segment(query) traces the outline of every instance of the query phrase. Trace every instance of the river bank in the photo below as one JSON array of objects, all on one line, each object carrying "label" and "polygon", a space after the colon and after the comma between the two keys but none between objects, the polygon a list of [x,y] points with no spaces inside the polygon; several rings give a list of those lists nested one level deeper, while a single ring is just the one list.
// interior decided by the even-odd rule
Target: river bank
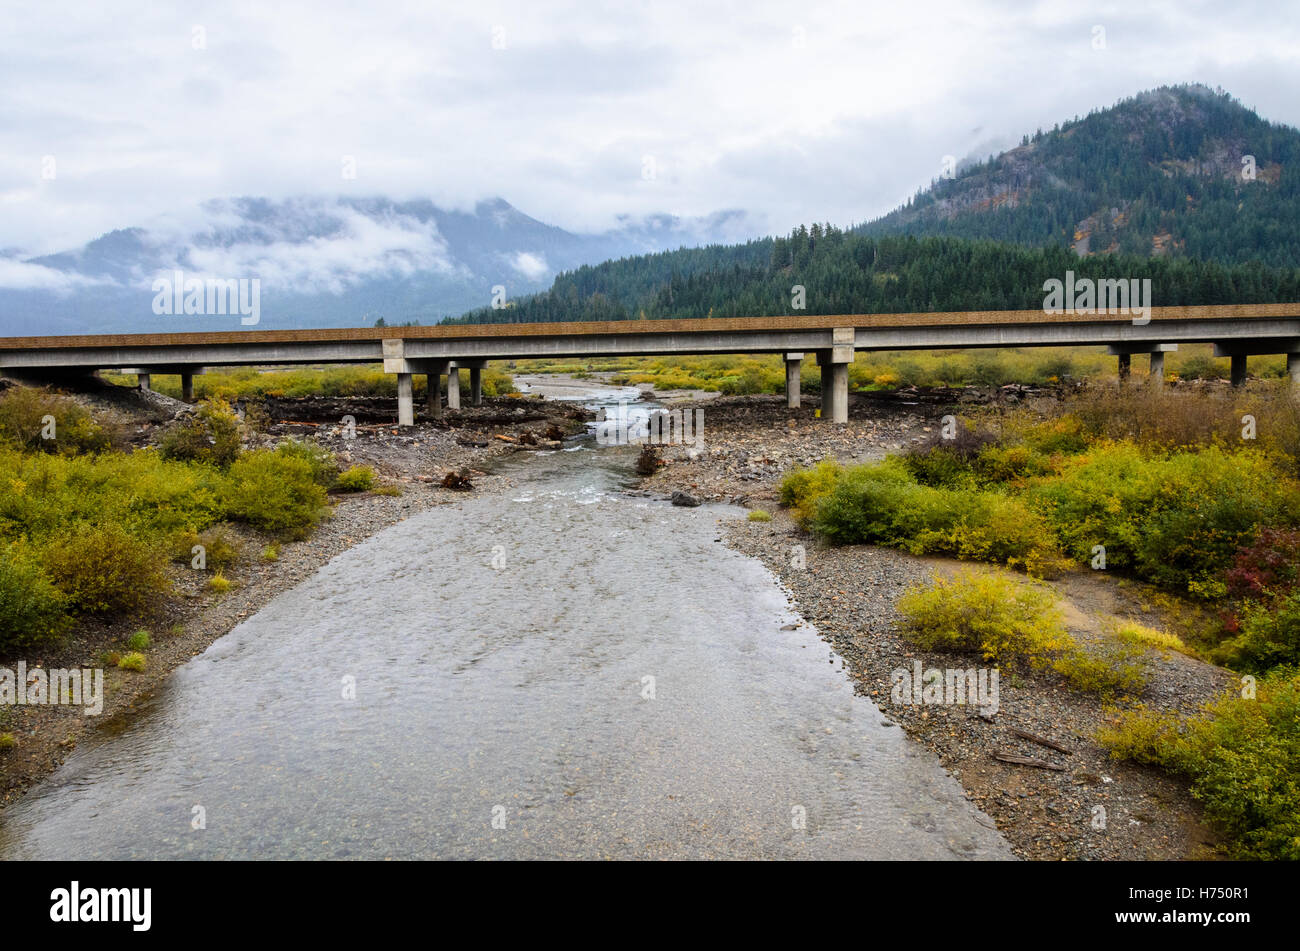
[{"label": "river bank", "polygon": [[[1211,858],[1216,838],[1201,820],[1201,809],[1183,783],[1158,770],[1112,760],[1093,738],[1108,716],[1103,701],[1048,679],[1024,674],[1002,678],[1000,711],[989,719],[966,707],[891,703],[892,672],[922,662],[925,668],[964,669],[972,664],[970,656],[918,651],[900,637],[895,612],[896,600],[910,586],[956,570],[960,563],[867,546],[823,547],[777,506],[777,490],[785,472],[829,457],[846,464],[871,461],[926,440],[949,407],[870,403],[856,396],[847,427],[827,427],[807,408],[789,411],[780,397],[736,397],[696,404],[682,403],[681,409],[703,408],[706,422],[705,446],[698,451],[671,445],[660,450],[665,464],[642,484],[653,495],[685,490],[701,499],[731,499],[770,513],[771,521],[733,521],[722,536],[730,547],[763,561],[790,592],[792,606],[845,661],[857,693],[879,704],[887,717],[939,757],[962,784],[968,798],[993,818],[1018,855],[1037,860],[1143,860]],[[1065,612],[1070,633],[1086,644],[1107,638],[1103,619],[1119,617],[1164,629],[1165,622],[1149,587],[1087,572],[1072,572],[1049,584]],[[1151,649],[1143,654],[1152,678],[1141,698],[1151,709],[1190,712],[1221,693],[1235,678],[1230,672],[1182,654]],[[995,751],[1049,764],[1042,768],[994,760]],[[1059,744],[1060,750],[1026,738],[1023,732]]]},{"label": "river bank", "polygon": [[[273,561],[256,556],[269,539],[241,526],[226,527],[243,549],[243,557],[222,571],[233,587],[221,594],[208,587],[209,572],[172,564],[167,571],[175,595],[157,602],[145,615],[110,619],[82,618],[67,639],[23,657],[28,669],[105,669],[103,712],[91,716],[78,706],[21,704],[0,709],[0,732],[14,736],[14,746],[0,752],[0,807],[11,802],[55,770],[92,732],[125,730],[169,675],[282,593],[298,585],[338,555],[388,527],[434,507],[454,504],[473,494],[500,494],[513,486],[513,479],[488,472],[494,459],[530,449],[546,450],[556,427],[572,434],[592,415],[575,404],[544,404],[536,400],[492,399],[402,431],[388,423],[392,401],[307,399],[257,403],[256,424],[245,436],[244,447],[270,446],[286,438],[307,439],[333,452],[343,466],[370,465],[387,491],[331,495],[331,513],[305,541],[277,543],[278,555]],[[76,398],[100,419],[116,428],[127,445],[151,446],[189,407],[158,393],[113,387],[76,393]],[[122,650],[125,642],[137,629],[151,632],[145,670],[124,670],[104,663],[103,654]],[[449,472],[469,477],[469,492],[440,485]],[[353,428],[339,422],[343,414],[355,417]],[[536,435],[531,444],[519,440],[526,433]]]}]

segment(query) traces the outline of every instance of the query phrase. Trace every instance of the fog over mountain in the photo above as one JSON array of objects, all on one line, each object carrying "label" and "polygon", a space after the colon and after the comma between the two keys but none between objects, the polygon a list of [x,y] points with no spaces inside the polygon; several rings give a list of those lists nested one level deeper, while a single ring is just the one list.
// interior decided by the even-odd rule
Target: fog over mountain
[{"label": "fog over mountain", "polygon": [[617,228],[597,234],[575,233],[537,221],[500,199],[480,202],[470,211],[445,210],[428,201],[305,197],[276,201],[250,197],[206,202],[200,227],[163,218],[151,224],[115,230],[77,249],[36,258],[0,251],[0,332],[6,335],[239,329],[238,315],[159,315],[154,313],[154,281],[182,271],[185,279],[260,280],[260,328],[345,326],[416,321],[428,324],[488,303],[497,285],[511,298],[549,287],[558,272],[613,258],[661,250],[743,240],[757,233],[744,212],[729,211],[691,220],[665,215],[622,218]]}]

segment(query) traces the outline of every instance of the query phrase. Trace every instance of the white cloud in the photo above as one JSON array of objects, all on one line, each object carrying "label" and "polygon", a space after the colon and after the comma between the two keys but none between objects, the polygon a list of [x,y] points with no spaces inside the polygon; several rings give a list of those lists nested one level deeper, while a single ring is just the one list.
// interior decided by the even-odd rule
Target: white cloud
[{"label": "white cloud", "polygon": [[111,285],[111,281],[63,271],[41,265],[21,261],[10,258],[0,257],[0,289],[11,290],[42,290],[63,294],[91,287]]},{"label": "white cloud", "polygon": [[[776,231],[805,220],[860,221],[885,211],[933,177],[942,156],[986,147],[1163,83],[1199,81],[1222,86],[1271,119],[1300,123],[1300,8],[1283,4],[1198,2],[1065,4],[972,0],[896,5],[765,0],[712,6],[679,0],[603,7],[573,0],[487,0],[481,5],[375,1],[363,18],[344,0],[216,7],[200,0],[180,0],[161,16],[153,5],[71,0],[31,5],[0,34],[0,245],[40,254],[75,247],[105,231],[166,215],[184,217],[209,198],[234,195],[426,197],[459,209],[498,194],[535,218],[574,230],[604,230],[621,214],[705,215],[723,208],[745,208]],[[315,251],[343,281],[351,268],[322,248]],[[273,256],[290,276],[303,268],[286,251]],[[57,179],[41,179],[42,158],[57,158]],[[1091,48],[1094,25],[1106,27],[1107,49]],[[341,175],[343,156],[356,157],[356,179]],[[205,28],[206,49],[193,49],[193,25]],[[505,49],[491,47],[496,25],[504,29]],[[643,178],[644,157],[654,156],[655,176]],[[407,251],[436,258],[432,244]]]},{"label": "white cloud", "polygon": [[533,280],[539,279],[550,270],[543,254],[529,252],[518,252],[511,263],[514,269],[526,277]]}]

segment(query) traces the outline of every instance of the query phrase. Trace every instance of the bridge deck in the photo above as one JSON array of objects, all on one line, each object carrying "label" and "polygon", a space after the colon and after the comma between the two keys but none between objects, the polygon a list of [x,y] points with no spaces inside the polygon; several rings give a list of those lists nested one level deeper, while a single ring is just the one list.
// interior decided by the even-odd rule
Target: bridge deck
[{"label": "bridge deck", "polygon": [[[611,336],[825,330],[830,328],[887,329],[1091,324],[1132,324],[1131,316],[1096,314],[1048,314],[1040,310],[923,312],[856,315],[821,315],[585,322],[526,323],[266,330],[196,331],[164,333],[8,337],[0,338],[0,350],[49,350],[87,348],[198,346],[233,344],[279,344],[381,341],[385,339],[424,340],[463,340],[502,337],[535,337]],[[1239,319],[1300,319],[1300,303],[1153,307],[1151,322]],[[212,318],[194,317],[198,321]]]}]

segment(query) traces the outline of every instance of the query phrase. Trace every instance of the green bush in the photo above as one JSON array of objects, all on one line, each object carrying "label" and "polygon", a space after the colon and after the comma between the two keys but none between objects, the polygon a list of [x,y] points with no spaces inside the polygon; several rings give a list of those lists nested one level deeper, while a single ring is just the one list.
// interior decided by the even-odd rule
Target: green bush
[{"label": "green bush", "polygon": [[139,652],[130,652],[121,656],[118,660],[116,666],[120,669],[136,672],[140,672],[144,670],[147,664],[145,656]]},{"label": "green bush", "polygon": [[1300,485],[1278,472],[1264,455],[1248,452],[1231,453],[1214,446],[1195,451],[1144,450],[1130,443],[1104,444],[1067,465],[1061,476],[1032,487],[1027,495],[1046,512],[1067,553],[1081,561],[1089,561],[1094,545],[1105,545],[1108,568],[1126,569],[1146,580],[1194,592],[1219,579],[1243,543],[1252,539],[1261,526],[1294,525],[1300,517]]},{"label": "green bush", "polygon": [[45,389],[22,386],[12,386],[0,394],[0,441],[28,451],[67,455],[101,452],[109,448],[111,441],[107,432],[95,422],[90,413],[74,400]]},{"label": "green bush", "polygon": [[821,462],[811,469],[796,469],[784,477],[779,489],[779,502],[784,507],[791,508],[794,519],[801,525],[808,525],[815,512],[818,501],[832,490],[843,471],[843,467],[828,459]]},{"label": "green bush", "polygon": [[242,554],[242,544],[226,526],[214,526],[202,532],[186,530],[175,536],[172,544],[174,561],[192,565],[195,557],[193,549],[197,546],[202,546],[204,550],[204,565],[206,569],[221,570],[239,561]]},{"label": "green bush", "polygon": [[299,460],[307,465],[313,482],[325,489],[334,485],[339,475],[339,467],[335,457],[331,452],[312,442],[292,440],[286,440],[278,445],[275,451],[282,457]]},{"label": "green bush", "polygon": [[1187,719],[1140,709],[1121,715],[1114,724],[1100,730],[1098,738],[1112,756],[1160,766],[1191,781],[1191,793],[1204,804],[1206,817],[1228,837],[1228,851],[1236,859],[1300,859],[1300,710],[1300,675],[1293,669],[1282,669],[1259,680],[1255,699],[1228,695],[1206,706],[1203,712]]},{"label": "green bush", "polygon": [[277,450],[258,450],[246,453],[230,467],[227,512],[230,518],[247,523],[258,529],[289,539],[305,538],[318,522],[326,510],[326,493],[317,480],[317,472],[307,457],[294,450],[286,451],[282,448]]},{"label": "green bush", "polygon": [[354,466],[338,475],[333,487],[338,491],[347,493],[368,491],[373,487],[375,479],[374,470],[367,466]]},{"label": "green bush", "polygon": [[212,398],[201,403],[193,414],[167,432],[159,442],[159,451],[163,458],[199,462],[225,468],[232,464],[239,455],[241,444],[241,434],[238,416],[227,402],[218,398]]},{"label": "green bush", "polygon": [[65,631],[69,623],[66,597],[54,586],[38,564],[27,546],[19,543],[0,547],[0,654],[5,654],[47,641]]},{"label": "green bush", "polygon": [[1038,573],[1056,572],[1061,565],[1047,521],[1019,498],[992,491],[972,489],[944,489],[916,484],[903,463],[888,459],[882,463],[856,467],[846,471],[831,491],[820,496],[812,522],[814,529],[836,544],[874,543],[903,548],[917,555],[939,553],[970,559],[996,562]]},{"label": "green bush", "polygon": [[112,524],[92,527],[57,539],[45,548],[42,559],[51,581],[65,594],[72,609],[90,614],[113,614],[136,611],[151,603],[157,595],[167,589],[168,583],[157,547],[130,534],[119,526]]},{"label": "green bush", "polygon": [[1052,597],[1037,585],[1020,583],[992,574],[963,571],[951,579],[936,577],[930,585],[909,587],[897,604],[905,638],[925,650],[979,651],[984,659],[1004,664],[1024,660],[1041,667],[1049,655],[1071,645],[1061,614]]},{"label": "green bush", "polygon": [[1138,693],[1149,681],[1149,669],[1141,659],[1143,652],[1125,643],[1097,645],[1084,649],[1077,646],[1067,649],[1052,661],[1052,669],[1060,675],[1075,689],[1108,698],[1117,693]]},{"label": "green bush", "polygon": [[1211,655],[1216,662],[1238,669],[1260,672],[1281,665],[1300,666],[1300,591],[1295,591],[1272,602],[1253,601],[1245,604],[1239,632],[1221,642]]},{"label": "green bush", "polygon": [[148,649],[151,645],[152,641],[150,633],[146,630],[141,629],[134,632],[127,640],[127,646],[133,651],[142,651]]}]

